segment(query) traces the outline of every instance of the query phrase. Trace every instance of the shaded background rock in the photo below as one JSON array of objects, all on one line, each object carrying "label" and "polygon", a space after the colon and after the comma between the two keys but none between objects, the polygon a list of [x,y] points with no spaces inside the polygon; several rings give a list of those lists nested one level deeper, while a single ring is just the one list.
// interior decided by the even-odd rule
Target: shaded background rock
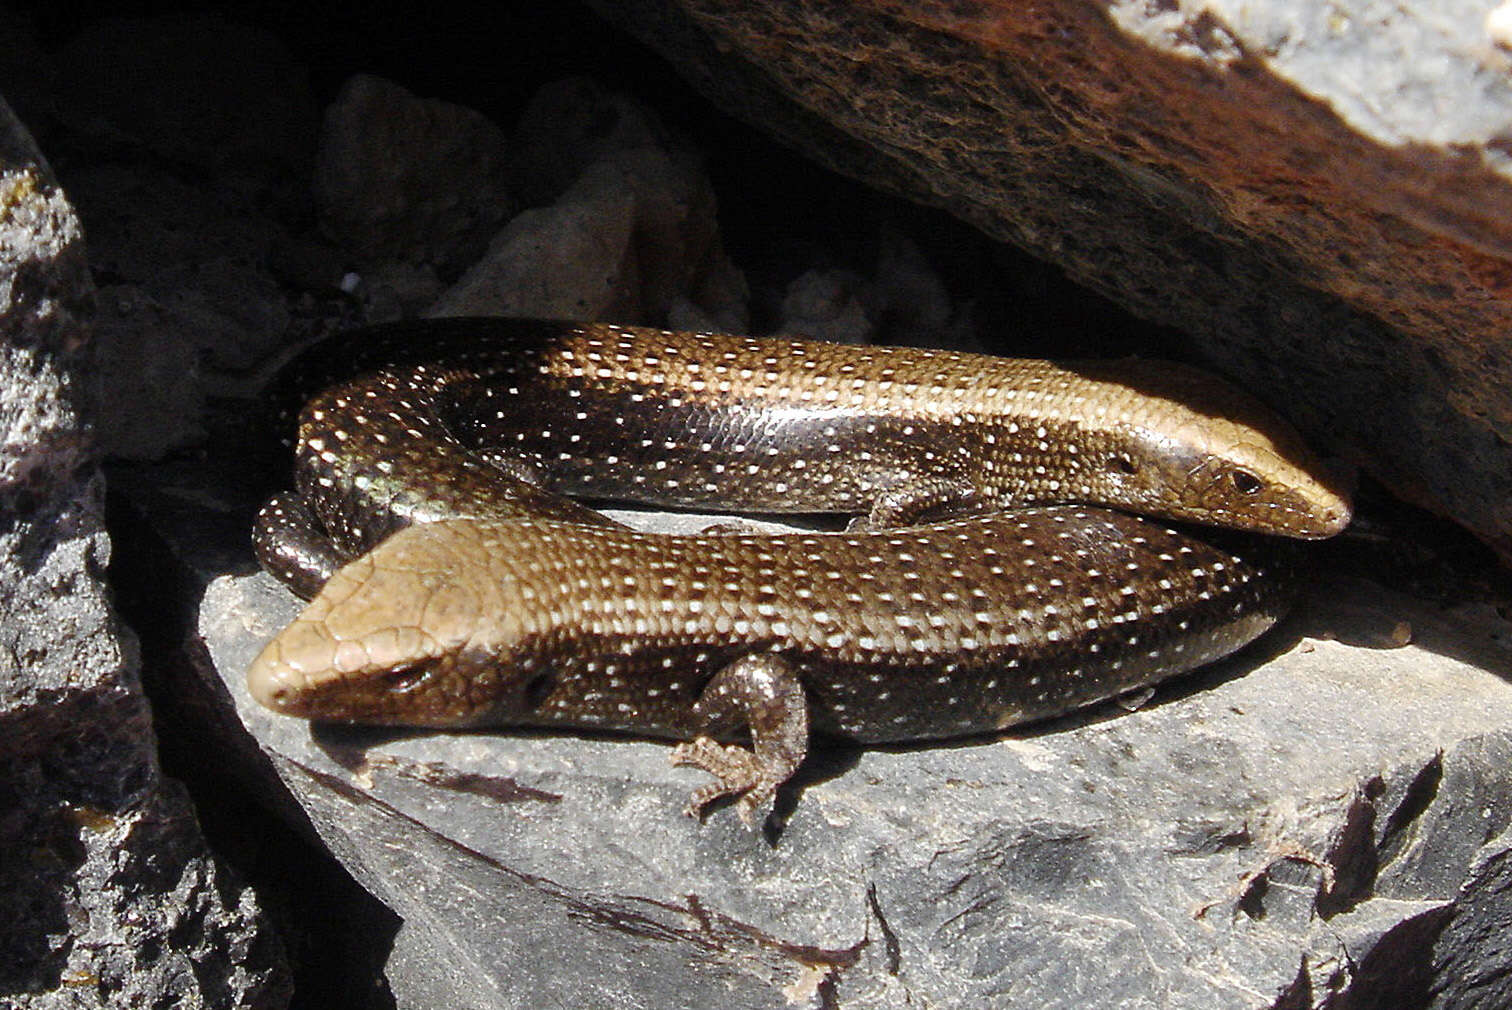
[{"label": "shaded background rock", "polygon": [[435,302],[434,314],[447,316],[495,314],[549,318],[596,318],[626,322],[644,317],[639,296],[639,265],[632,242],[637,210],[634,192],[601,174],[586,177],[550,207],[528,209],[516,217],[495,237],[485,256]]},{"label": "shaded background rock", "polygon": [[314,191],[324,233],[363,264],[395,259],[430,264],[443,275],[453,275],[477,257],[495,229],[512,214],[513,201],[506,183],[507,147],[503,131],[477,111],[438,100],[421,100],[393,82],[361,74],[348,80],[325,112],[314,177]]},{"label": "shaded background rock", "polygon": [[231,24],[212,14],[183,13],[145,19],[105,18],[83,26],[57,54],[52,82],[52,111],[80,138],[106,152],[122,144],[219,173],[223,179],[307,170],[312,148],[314,107],[305,68],[295,60],[286,45],[270,32],[244,24]]},{"label": "shaded background rock", "polygon": [[209,853],[183,787],[162,775],[134,642],[117,621],[102,580],[111,549],[103,525],[103,487],[86,418],[100,393],[90,368],[96,348],[89,333],[92,293],[78,221],[49,169],[8,107],[0,101],[0,191],[6,193],[0,221],[0,611],[4,640],[0,663],[0,797],[0,1003],[19,1008],[172,1005],[277,1007],[289,999],[288,967],[253,894]]},{"label": "shaded background rock", "polygon": [[149,460],[203,438],[200,416],[204,409],[205,383],[201,368],[244,369],[264,358],[285,341],[292,315],[266,264],[284,235],[280,226],[256,208],[257,200],[229,187],[209,190],[155,164],[131,165],[93,162],[69,177],[69,192],[90,224],[88,237],[90,261],[100,292],[95,337],[100,349],[92,362],[102,388],[111,392],[99,401],[104,422],[96,426],[104,453]]},{"label": "shaded background rock", "polygon": [[1501,144],[1512,125],[1512,57],[1486,31],[1487,5],[1466,2],[1383,5],[1367,0],[1328,5],[1224,2],[1189,5],[982,2],[974,5],[827,0],[791,3],[645,0],[594,7],[658,50],[719,104],[847,175],[946,209],[1065,268],[1072,277],[1150,318],[1191,334],[1190,351],[1287,409],[1309,435],[1362,466],[1402,496],[1457,519],[1512,559],[1512,268],[1512,170]]},{"label": "shaded background rock", "polygon": [[547,86],[528,107],[515,132],[517,185],[537,199],[552,193],[549,205],[532,207],[516,217],[493,240],[487,252],[429,311],[434,315],[492,314],[630,322],[666,318],[675,298],[688,296],[702,275],[723,267],[716,246],[715,197],[696,150],[662,126],[651,112],[622,95],[608,95],[592,83],[574,79]]}]

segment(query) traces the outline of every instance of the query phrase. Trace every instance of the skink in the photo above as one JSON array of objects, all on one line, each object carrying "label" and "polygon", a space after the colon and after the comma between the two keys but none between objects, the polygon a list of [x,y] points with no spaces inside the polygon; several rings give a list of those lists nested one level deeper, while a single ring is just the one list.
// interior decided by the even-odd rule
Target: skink
[{"label": "skink", "polygon": [[[1215,379],[1174,365],[1135,362],[1055,364],[934,351],[833,345],[531,321],[438,320],[358,333],[317,349],[289,372],[293,389],[319,388],[300,414],[296,494],[268,509],[256,539],[263,563],[307,594],[325,584],[304,614],[264,650],[249,672],[254,695],[277,710],[313,718],[426,725],[543,724],[608,727],[678,737],[742,727],[750,731],[755,753],[701,739],[678,753],[721,779],[694,799],[741,792],[743,814],[762,806],[805,754],[810,717],[818,730],[869,741],[971,734],[1053,714],[1181,672],[1238,648],[1278,619],[1288,583],[1248,548],[1224,549],[1119,513],[1080,507],[997,513],[1007,503],[1082,501],[1299,537],[1330,536],[1349,520],[1348,500],[1282,421]],[[729,509],[860,513],[865,531],[784,536],[657,537],[619,529],[555,493]],[[934,512],[983,514],[930,524]]]}]

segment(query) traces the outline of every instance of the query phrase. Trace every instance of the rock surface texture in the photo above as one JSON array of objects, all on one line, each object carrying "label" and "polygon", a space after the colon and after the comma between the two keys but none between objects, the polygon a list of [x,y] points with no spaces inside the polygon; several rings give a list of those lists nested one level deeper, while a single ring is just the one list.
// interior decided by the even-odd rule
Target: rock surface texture
[{"label": "rock surface texture", "polygon": [[700,90],[739,115],[843,173],[941,207],[1064,267],[1070,275],[1147,317],[1192,334],[1195,352],[1284,408],[1306,431],[1407,498],[1456,519],[1512,559],[1512,185],[1504,139],[1512,128],[1512,61],[1486,3],[1248,3],[1232,0],[1195,4],[977,2],[641,0],[595,7],[671,59]]},{"label": "rock surface texture", "polygon": [[0,1006],[29,1008],[159,1006],[275,1007],[288,1000],[288,980],[281,949],[265,928],[256,900],[209,854],[183,788],[159,773],[155,738],[131,639],[118,625],[102,584],[110,548],[103,524],[103,489],[84,415],[93,398],[89,322],[92,294],[78,220],[25,130],[0,101],[0,530],[0,883]]}]

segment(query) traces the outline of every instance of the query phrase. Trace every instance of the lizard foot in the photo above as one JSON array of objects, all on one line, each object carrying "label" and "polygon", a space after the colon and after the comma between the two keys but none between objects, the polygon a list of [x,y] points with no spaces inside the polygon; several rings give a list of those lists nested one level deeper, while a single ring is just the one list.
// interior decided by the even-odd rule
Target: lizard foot
[{"label": "lizard foot", "polygon": [[749,827],[754,827],[769,814],[775,793],[782,780],[773,776],[762,768],[755,754],[740,746],[719,744],[710,737],[702,736],[692,741],[678,745],[673,752],[671,760],[674,765],[696,767],[714,776],[718,782],[694,790],[684,811],[690,817],[701,818],[706,807],[711,803],[725,796],[739,796],[737,810],[743,822]]}]

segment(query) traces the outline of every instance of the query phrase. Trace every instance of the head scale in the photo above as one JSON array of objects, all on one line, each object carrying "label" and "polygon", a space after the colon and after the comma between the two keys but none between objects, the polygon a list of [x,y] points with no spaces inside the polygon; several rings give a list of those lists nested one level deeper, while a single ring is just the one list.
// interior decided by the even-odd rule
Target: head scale
[{"label": "head scale", "polygon": [[[448,542],[450,522],[409,527],[337,572],[296,620],[271,641],[248,669],[248,687],[256,701],[286,715],[341,722],[419,726],[463,726],[477,724],[526,706],[527,680],[515,672],[508,641],[523,631],[510,615],[519,611],[478,597],[477,582],[457,571],[458,545]],[[438,548],[447,563],[435,564]]]},{"label": "head scale", "polygon": [[1140,361],[1086,364],[1087,376],[1107,385],[1112,406],[1094,427],[1101,429],[1087,439],[1097,447],[1084,454],[1085,481],[1105,503],[1170,518],[1309,539],[1327,538],[1343,530],[1351,516],[1348,481],[1316,457],[1287,422],[1251,397],[1205,372],[1165,362]]}]

